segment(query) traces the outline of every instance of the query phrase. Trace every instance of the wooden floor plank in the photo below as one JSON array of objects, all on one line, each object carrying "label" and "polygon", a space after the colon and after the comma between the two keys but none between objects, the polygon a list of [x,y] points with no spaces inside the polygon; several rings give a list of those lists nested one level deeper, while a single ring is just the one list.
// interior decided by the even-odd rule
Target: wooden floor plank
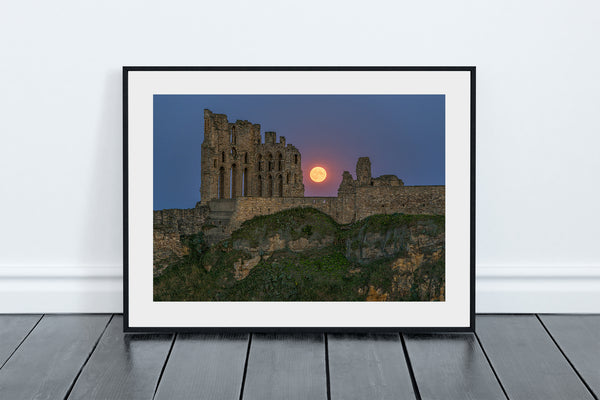
[{"label": "wooden floor plank", "polygon": [[506,399],[501,387],[496,378],[474,334],[411,334],[404,336],[408,354],[422,400],[433,399],[471,399],[475,400],[494,399]]},{"label": "wooden floor plank", "polygon": [[540,315],[539,317],[561,349],[567,357],[595,395],[600,399],[600,315]]},{"label": "wooden floor plank", "polygon": [[249,339],[249,334],[178,334],[156,394],[155,400],[185,400],[192,399],[215,400],[238,400],[240,396]]},{"label": "wooden floor plank", "polygon": [[252,338],[252,342],[250,350],[243,396],[243,400],[268,400],[272,399],[301,400],[327,400],[327,389],[324,336],[320,334],[255,334]]},{"label": "wooden floor plank", "polygon": [[151,334],[143,335],[123,333],[123,317],[119,315],[114,317],[107,328],[98,345],[82,371],[68,399],[73,400],[98,399],[126,399],[131,400],[152,398],[172,343],[173,334]]},{"label": "wooden floor plank", "polygon": [[110,315],[45,315],[19,348],[0,371],[0,399],[7,399],[16,400],[23,399],[50,400],[63,399],[70,388],[75,378],[88,358],[110,319]]},{"label": "wooden floor plank", "polygon": [[0,315],[0,366],[1,368],[14,351],[28,334],[35,325],[40,319],[42,315]]},{"label": "wooden floor plank", "polygon": [[555,399],[594,399],[590,393],[558,349],[542,325],[534,315],[492,316],[477,316],[476,330],[484,350],[488,357],[510,399],[546,400]]},{"label": "wooden floor plank", "polygon": [[388,334],[328,334],[328,350],[331,400],[393,399],[415,399],[413,388],[408,367],[405,360],[402,344],[398,334],[392,333]]}]

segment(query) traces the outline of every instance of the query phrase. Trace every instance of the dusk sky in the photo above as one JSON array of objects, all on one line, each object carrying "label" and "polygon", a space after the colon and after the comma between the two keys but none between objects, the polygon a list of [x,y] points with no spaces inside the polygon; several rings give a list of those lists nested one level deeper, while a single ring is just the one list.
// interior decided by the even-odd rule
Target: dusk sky
[{"label": "dusk sky", "polygon": [[[445,99],[443,95],[154,95],[154,209],[179,208],[192,208],[200,199],[200,157],[204,131],[203,110],[208,109],[215,113],[226,114],[229,121],[244,120],[260,124],[264,142],[264,131],[276,131],[278,136],[285,136],[288,144],[296,145],[302,156],[302,166],[306,196],[336,196],[343,171],[348,170],[356,179],[355,168],[358,157],[370,156],[373,177],[388,174],[397,175],[407,185],[445,185]],[[315,166],[321,166],[327,170],[327,179],[321,183],[311,182],[308,171]]]}]

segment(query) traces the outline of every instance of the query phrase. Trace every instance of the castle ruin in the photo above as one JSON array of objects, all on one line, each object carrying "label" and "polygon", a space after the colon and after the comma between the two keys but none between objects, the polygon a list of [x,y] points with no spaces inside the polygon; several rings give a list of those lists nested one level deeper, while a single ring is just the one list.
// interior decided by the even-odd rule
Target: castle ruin
[{"label": "castle ruin", "polygon": [[201,147],[201,204],[207,205],[209,201],[216,199],[234,199],[240,197],[304,197],[304,188],[301,161],[301,155],[297,148],[290,144],[286,144],[286,138],[282,136],[276,141],[276,132],[265,132],[265,142],[261,140],[260,124],[253,124],[247,121],[228,122],[226,114],[213,114],[210,110],[204,109],[204,140]]},{"label": "castle ruin", "polygon": [[204,139],[201,149],[201,201],[192,210],[160,210],[154,212],[154,223],[173,227],[179,233],[204,231],[208,242],[214,243],[227,237],[245,221],[259,215],[269,214],[296,207],[313,207],[326,213],[339,223],[344,224],[351,223],[375,214],[403,213],[408,214],[445,214],[445,186],[406,186],[396,175],[385,175],[373,178],[371,174],[371,160],[367,157],[359,158],[356,165],[356,180],[348,170],[343,173],[337,197],[305,197],[300,152],[281,135],[277,143],[275,132],[265,132],[265,142],[261,140],[260,125],[244,121],[228,122],[226,115],[204,110]]}]

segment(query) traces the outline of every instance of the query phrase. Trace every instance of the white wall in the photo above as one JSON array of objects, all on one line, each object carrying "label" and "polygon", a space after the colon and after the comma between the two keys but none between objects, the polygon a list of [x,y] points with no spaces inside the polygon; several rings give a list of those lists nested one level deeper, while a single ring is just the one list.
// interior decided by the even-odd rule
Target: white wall
[{"label": "white wall", "polygon": [[598,43],[600,35],[600,3],[593,1],[388,1],[298,1],[293,3],[274,1],[57,1],[5,1],[0,8],[0,210],[0,312],[120,311],[122,234],[121,143],[121,65],[477,65],[477,232],[478,312],[600,312],[600,218],[598,211],[600,156],[600,77]]}]

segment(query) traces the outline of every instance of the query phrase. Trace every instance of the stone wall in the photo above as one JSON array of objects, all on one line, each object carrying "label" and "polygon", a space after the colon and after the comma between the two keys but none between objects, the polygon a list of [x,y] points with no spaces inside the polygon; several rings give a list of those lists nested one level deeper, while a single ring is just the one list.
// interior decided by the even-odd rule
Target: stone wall
[{"label": "stone wall", "polygon": [[355,204],[356,214],[353,220],[359,220],[371,215],[378,214],[402,213],[409,214],[445,214],[445,186],[376,186],[372,187],[357,187]]},{"label": "stone wall", "polygon": [[170,209],[154,211],[154,269],[156,274],[171,261],[180,257],[188,251],[180,241],[180,235],[190,235],[202,231],[211,213],[227,212],[232,215],[222,228],[221,234],[224,238],[240,227],[243,222],[257,216],[271,214],[288,209],[299,207],[312,207],[329,215],[339,224],[348,224],[375,214],[403,213],[408,214],[445,214],[445,186],[354,186],[347,191],[341,190],[338,197],[285,197],[275,198],[253,197],[241,197],[236,199],[216,200],[211,201],[209,206],[199,205],[191,209]]},{"label": "stone wall", "polygon": [[[375,214],[403,213],[408,214],[445,214],[445,186],[365,186],[356,188],[354,193],[342,193],[337,197],[296,197],[278,198],[244,197],[226,201],[235,203],[234,211],[230,223],[230,231],[237,229],[242,222],[259,215],[271,214],[284,210],[299,207],[312,207],[330,215],[337,223],[346,224],[359,220]],[[154,211],[154,227],[165,233],[169,232],[181,235],[188,235],[200,232],[207,219],[209,212],[209,206],[199,206],[191,209],[170,209]],[[219,202],[214,202],[213,208],[217,206]]]},{"label": "stone wall", "polygon": [[230,226],[231,231],[236,229],[245,221],[257,216],[271,214],[288,209],[299,207],[312,207],[320,210],[330,215],[335,218],[338,201],[338,197],[305,197],[271,198],[248,197],[246,198],[240,198],[236,199],[236,207],[231,219]]},{"label": "stone wall", "polygon": [[154,216],[153,220],[155,229],[160,229],[164,231],[175,232],[181,235],[188,235],[196,233],[200,231],[205,223],[210,209],[206,206],[198,206],[191,209],[167,209],[154,211]]},{"label": "stone wall", "polygon": [[168,265],[175,260],[187,253],[188,249],[184,247],[180,240],[180,235],[188,235],[196,233],[202,230],[202,226],[205,224],[209,210],[207,206],[199,206],[192,209],[167,209],[154,211],[153,248],[153,254],[154,274],[158,274]]},{"label": "stone wall", "polygon": [[445,186],[366,186],[364,187],[357,187],[355,193],[342,193],[337,197],[254,198],[250,197],[236,199],[235,210],[231,219],[230,227],[231,231],[238,229],[242,222],[259,215],[272,214],[284,210],[297,207],[313,207],[329,215],[338,223],[345,224],[359,220],[375,214],[390,214],[394,213],[417,214],[445,214]]}]

